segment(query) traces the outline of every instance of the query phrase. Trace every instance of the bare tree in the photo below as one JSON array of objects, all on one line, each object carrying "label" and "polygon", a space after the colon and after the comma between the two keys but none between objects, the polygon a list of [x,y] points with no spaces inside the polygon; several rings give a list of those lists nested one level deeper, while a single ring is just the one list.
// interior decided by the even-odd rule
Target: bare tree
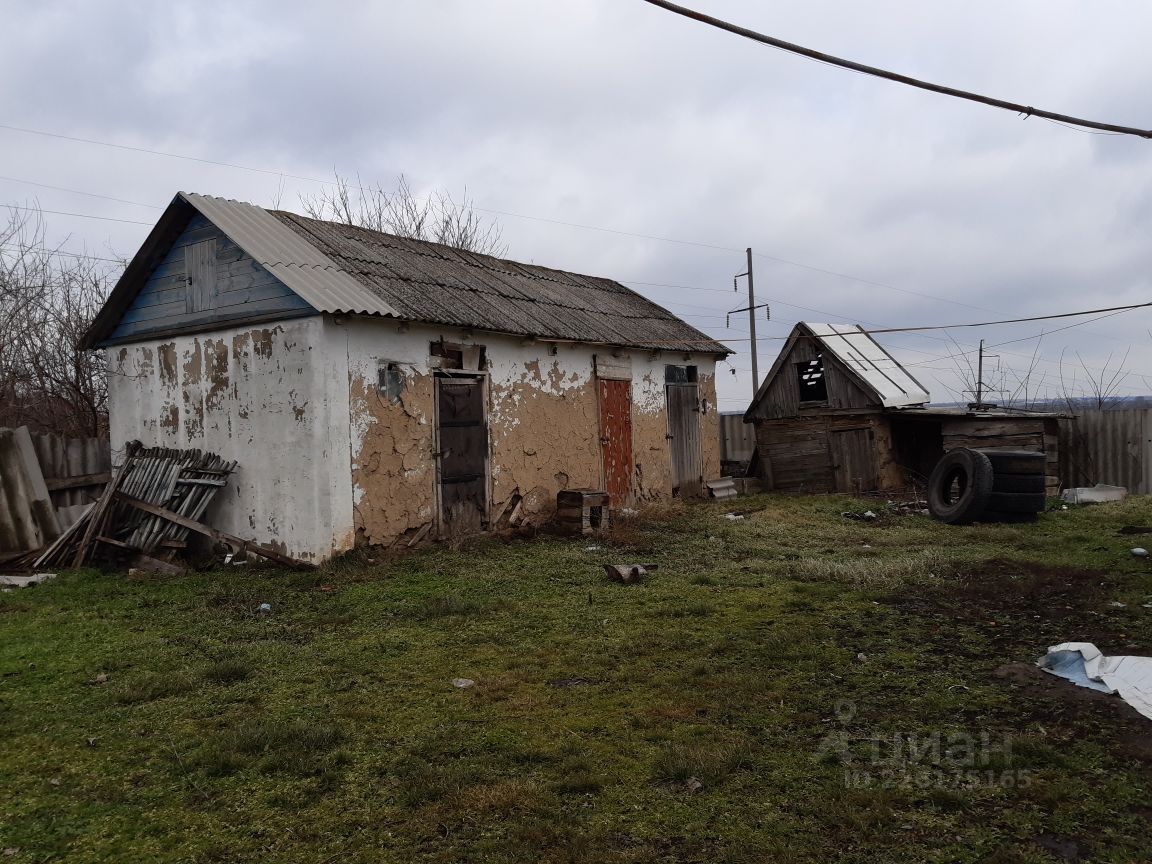
[{"label": "bare tree", "polygon": [[418,197],[412,190],[405,176],[400,174],[395,190],[388,192],[379,184],[365,186],[358,175],[354,183],[336,172],[334,187],[311,196],[301,195],[300,200],[305,213],[312,218],[357,226],[402,237],[436,242],[477,253],[501,256],[507,254],[507,245],[503,242],[501,229],[497,221],[480,217],[466,191],[459,202],[446,192],[438,192],[426,198]]},{"label": "bare tree", "polygon": [[1048,392],[1040,393],[1039,389],[1045,374],[1040,372],[1040,380],[1033,384],[1033,377],[1038,372],[1037,368],[1041,359],[1040,352],[1043,336],[1037,339],[1035,347],[1027,368],[1022,371],[1008,367],[1001,380],[1004,387],[1003,407],[1029,411],[1038,409],[1049,401]]},{"label": "bare tree", "polygon": [[5,338],[0,339],[0,424],[31,424],[42,430],[75,436],[98,435],[107,427],[107,389],[104,352],[80,349],[81,341],[123,265],[86,254],[66,254],[46,243],[43,216],[36,207],[9,210],[7,223],[0,230],[0,325]]},{"label": "bare tree", "polygon": [[1076,396],[1076,384],[1080,373],[1074,367],[1066,376],[1064,363],[1066,348],[1061,352],[1061,358],[1059,367],[1062,392],[1065,403],[1070,412],[1074,411],[1079,404],[1087,403],[1089,407],[1102,410],[1114,406],[1119,400],[1118,391],[1130,374],[1124,367],[1127,361],[1131,348],[1129,347],[1115,367],[1112,368],[1113,356],[1111,352],[1102,368],[1096,369],[1088,366],[1077,351],[1076,357],[1085,380],[1083,396]]}]

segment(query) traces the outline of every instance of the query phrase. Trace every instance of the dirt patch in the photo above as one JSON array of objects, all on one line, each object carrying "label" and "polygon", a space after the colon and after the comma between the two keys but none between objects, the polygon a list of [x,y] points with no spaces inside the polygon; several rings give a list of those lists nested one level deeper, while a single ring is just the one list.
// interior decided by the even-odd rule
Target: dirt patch
[{"label": "dirt patch", "polygon": [[1060,860],[1069,861],[1078,861],[1085,860],[1083,856],[1087,852],[1087,847],[1084,841],[1074,838],[1070,838],[1052,834],[1040,834],[1034,838],[1034,842],[1043,849],[1047,851]]},{"label": "dirt patch", "polygon": [[1152,766],[1152,738],[1149,734],[1152,723],[1115,694],[1109,694],[1083,687],[1045,672],[1035,665],[1026,663],[1009,663],[995,671],[995,677],[1019,693],[1018,701],[1026,717],[1065,737],[1099,737],[1106,740],[1108,748],[1120,759],[1137,761]]},{"label": "dirt patch", "polygon": [[1090,641],[1113,653],[1130,645],[1123,621],[1106,606],[1116,583],[1102,571],[1002,559],[994,559],[962,570],[943,584],[908,596],[894,597],[889,601],[899,608],[931,619],[966,624],[986,635],[992,645],[1006,657],[1019,656],[1020,651],[1039,656],[1049,645],[1069,641]]},{"label": "dirt patch", "polygon": [[1145,627],[1127,610],[1109,606],[1117,588],[1116,579],[1102,571],[997,558],[963,570],[943,584],[918,590],[916,596],[891,598],[892,605],[930,625],[920,630],[925,650],[938,656],[942,665],[964,663],[969,673],[999,681],[1014,692],[1010,707],[988,714],[1020,728],[1034,723],[1054,742],[1096,741],[1121,762],[1152,766],[1152,723],[1117,696],[1080,687],[1041,670],[1033,664],[1051,645],[1073,641],[1093,642],[1107,654],[1147,653],[1131,640]]}]

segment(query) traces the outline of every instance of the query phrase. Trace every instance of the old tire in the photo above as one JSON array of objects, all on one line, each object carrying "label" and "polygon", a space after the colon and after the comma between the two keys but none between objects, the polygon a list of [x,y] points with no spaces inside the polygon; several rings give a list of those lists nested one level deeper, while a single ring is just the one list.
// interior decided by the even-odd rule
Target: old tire
[{"label": "old tire", "polygon": [[946,453],[935,466],[929,479],[927,493],[929,513],[935,518],[948,524],[966,524],[979,519],[985,510],[992,492],[993,470],[989,459],[981,452],[964,448],[958,448]]},{"label": "old tire", "polygon": [[978,451],[987,457],[996,475],[1044,475],[1046,466],[1046,455],[1042,452],[1017,450],[1002,450],[988,449]]},{"label": "old tire", "polygon": [[1002,492],[993,491],[990,495],[986,505],[988,511],[1006,513],[1037,513],[1043,511],[1046,505],[1046,498],[1043,492],[1039,493],[1024,493]]},{"label": "old tire", "polygon": [[993,492],[1044,494],[1046,490],[1046,477],[1042,474],[1006,474],[996,473],[994,468]]}]

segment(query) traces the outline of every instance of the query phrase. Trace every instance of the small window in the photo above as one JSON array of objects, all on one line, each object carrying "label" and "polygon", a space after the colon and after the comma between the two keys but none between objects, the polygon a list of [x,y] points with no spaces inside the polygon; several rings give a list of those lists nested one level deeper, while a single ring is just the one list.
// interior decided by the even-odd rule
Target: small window
[{"label": "small window", "polygon": [[390,362],[380,365],[378,372],[378,393],[391,404],[400,404],[404,386],[404,374],[399,364]]},{"label": "small window", "polygon": [[697,367],[693,365],[689,366],[677,365],[666,365],[665,380],[667,384],[676,384],[697,383]]},{"label": "small window", "polygon": [[828,398],[822,358],[819,353],[814,360],[796,364],[799,389],[799,399],[801,403],[808,402],[826,402]]}]

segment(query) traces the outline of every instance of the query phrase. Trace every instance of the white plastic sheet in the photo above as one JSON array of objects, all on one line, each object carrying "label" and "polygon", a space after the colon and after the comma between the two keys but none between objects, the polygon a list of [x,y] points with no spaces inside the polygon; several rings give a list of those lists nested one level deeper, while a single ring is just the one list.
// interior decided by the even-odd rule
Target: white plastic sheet
[{"label": "white plastic sheet", "polygon": [[1152,658],[1135,656],[1105,656],[1093,643],[1071,642],[1050,647],[1047,654],[1036,662],[1045,671],[1081,686],[1108,693],[1116,693],[1126,702],[1147,718],[1152,719]]}]

